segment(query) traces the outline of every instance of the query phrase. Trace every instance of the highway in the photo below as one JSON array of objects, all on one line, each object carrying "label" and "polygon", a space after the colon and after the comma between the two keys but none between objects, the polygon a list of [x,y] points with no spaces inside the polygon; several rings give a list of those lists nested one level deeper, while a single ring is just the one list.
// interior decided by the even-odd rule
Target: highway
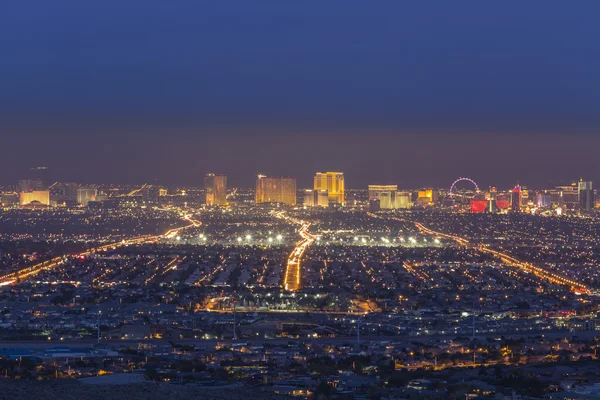
[{"label": "highway", "polygon": [[296,243],[295,247],[288,257],[284,281],[284,289],[291,291],[298,291],[301,287],[301,259],[308,246],[313,243],[316,237],[308,232],[310,225],[310,223],[289,217],[283,212],[278,212],[274,215],[295,224],[300,224],[298,232],[302,239]]},{"label": "highway", "polygon": [[[125,246],[154,242],[160,239],[171,238],[183,230],[193,227],[198,227],[202,223],[185,214],[182,218],[190,224],[181,227],[172,229],[161,235],[147,235],[124,240],[96,247],[75,255],[77,257],[85,257],[94,253]],[[7,274],[0,277],[0,286],[4,286],[14,284],[34,276],[43,271],[52,269],[63,263],[67,255],[61,255],[49,260],[44,261]]]}]

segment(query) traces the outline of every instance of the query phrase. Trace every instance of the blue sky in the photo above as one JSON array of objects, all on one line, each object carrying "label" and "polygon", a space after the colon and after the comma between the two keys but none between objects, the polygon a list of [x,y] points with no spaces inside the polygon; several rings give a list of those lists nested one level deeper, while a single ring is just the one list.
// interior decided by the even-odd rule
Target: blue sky
[{"label": "blue sky", "polygon": [[[541,182],[598,175],[592,165],[600,117],[600,52],[597,2],[529,1],[525,2],[441,1],[422,2],[384,1],[102,1],[30,1],[0,2],[0,129],[6,147],[28,148],[32,164],[49,164],[59,179],[136,182],[157,179],[191,184],[205,170],[229,173],[231,182],[243,186],[252,186],[254,172],[293,175],[308,185],[315,170],[346,168],[350,173],[349,186],[363,187],[382,171],[385,182],[417,186],[421,182],[442,185],[456,175],[481,173],[483,184],[509,185],[516,180]],[[11,151],[0,159],[5,181],[17,179],[19,170],[12,168],[19,154]],[[579,149],[584,160],[557,165],[562,153]],[[484,163],[502,165],[502,170],[480,166]],[[332,151],[314,150],[321,143],[328,145]],[[158,154],[167,161],[163,166],[154,162]],[[191,147],[196,155],[178,156],[177,152],[187,153]],[[583,150],[572,141],[588,143]],[[289,145],[299,150],[290,156]],[[429,166],[421,164],[426,153]]]}]

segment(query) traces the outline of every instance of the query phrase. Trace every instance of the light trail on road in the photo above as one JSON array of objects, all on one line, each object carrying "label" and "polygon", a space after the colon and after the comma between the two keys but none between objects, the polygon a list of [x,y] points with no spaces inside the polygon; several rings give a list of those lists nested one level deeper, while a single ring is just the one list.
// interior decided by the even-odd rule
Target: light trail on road
[{"label": "light trail on road", "polygon": [[[192,227],[199,227],[201,222],[193,219],[188,215],[184,215],[182,218],[191,224],[171,229],[164,234],[160,235],[148,235],[120,241],[96,247],[75,255],[75,257],[85,257],[95,253],[125,246],[145,243],[154,242],[160,239],[170,238],[179,232]],[[65,255],[61,255],[49,260],[47,260],[8,274],[0,276],[0,286],[4,286],[14,284],[19,281],[32,277],[43,271],[53,269],[64,262]]]},{"label": "light trail on road", "polygon": [[[573,291],[579,293],[590,293],[589,288],[584,284],[546,270],[531,263],[522,261],[507,253],[489,248],[488,246],[481,244],[473,244],[467,239],[457,236],[433,230],[416,221],[410,221],[396,217],[392,217],[389,219],[404,223],[410,222],[415,225],[420,232],[430,235],[454,241],[462,246],[469,247],[494,256],[501,259],[505,263],[511,265],[527,273],[531,273],[539,278],[554,284],[567,286]],[[368,213],[371,217],[378,218],[383,218],[373,213]]]},{"label": "light trail on road", "polygon": [[288,257],[284,281],[284,289],[291,291],[298,291],[301,287],[301,259],[308,246],[314,242],[315,236],[309,233],[308,230],[310,226],[310,223],[287,216],[284,212],[277,212],[275,216],[293,223],[301,225],[298,232],[302,239],[296,243],[295,247]]}]

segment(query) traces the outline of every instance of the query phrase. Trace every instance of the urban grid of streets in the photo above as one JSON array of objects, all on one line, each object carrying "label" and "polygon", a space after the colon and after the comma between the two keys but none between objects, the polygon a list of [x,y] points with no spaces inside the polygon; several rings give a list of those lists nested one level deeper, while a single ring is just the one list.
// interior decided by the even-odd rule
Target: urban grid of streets
[{"label": "urban grid of streets", "polygon": [[[426,234],[455,241],[460,245],[475,247],[480,251],[492,254],[506,263],[517,267],[528,273],[531,273],[551,283],[568,286],[575,292],[584,293],[589,293],[589,288],[584,284],[545,270],[530,263],[520,261],[509,254],[492,249],[484,245],[472,245],[468,240],[455,235],[432,230],[420,223],[413,221],[418,230]],[[301,239],[296,244],[289,256],[287,261],[283,286],[288,291],[299,291],[302,286],[302,271],[301,260],[306,250],[315,240],[317,236],[309,232],[310,223],[289,216],[283,211],[273,212],[276,217],[295,225],[299,225],[297,232]],[[177,228],[171,229],[161,235],[136,237],[118,242],[104,245],[83,252],[78,256],[86,256],[90,254],[118,247],[153,242],[161,238],[174,238],[179,232],[192,227],[199,227],[202,223],[192,218],[188,214],[183,214],[182,219],[190,224]],[[0,286],[10,285],[18,281],[32,277],[44,270],[53,269],[65,259],[62,255],[51,259],[10,273],[0,277]],[[390,217],[400,222],[407,222],[404,218]],[[374,218],[383,218],[373,213],[367,214]]]},{"label": "urban grid of streets", "polygon": [[[190,224],[177,228],[171,229],[161,235],[150,235],[132,238],[96,247],[88,250],[77,255],[77,256],[82,257],[95,253],[123,246],[135,245],[155,242],[161,238],[173,238],[180,232],[186,229],[200,226],[201,222],[191,218],[189,214],[183,214],[182,219]],[[0,286],[10,285],[22,280],[30,278],[45,270],[50,270],[61,264],[64,260],[64,256],[60,255],[50,260],[44,261],[8,274],[0,276]]]}]

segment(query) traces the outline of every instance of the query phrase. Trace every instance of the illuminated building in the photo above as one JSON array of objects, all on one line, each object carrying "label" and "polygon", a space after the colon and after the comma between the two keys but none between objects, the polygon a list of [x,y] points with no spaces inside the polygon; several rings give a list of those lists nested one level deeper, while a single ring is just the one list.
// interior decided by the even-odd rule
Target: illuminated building
[{"label": "illuminated building", "polygon": [[47,167],[34,167],[29,169],[28,174],[28,178],[18,182],[19,192],[23,192],[42,191],[48,190],[49,186],[49,180],[48,171],[49,171]]},{"label": "illuminated building", "polygon": [[562,207],[563,204],[562,191],[557,189],[552,189],[548,191],[551,199],[551,205],[554,207]]},{"label": "illuminated building", "polygon": [[270,177],[262,175],[258,175],[256,182],[256,187],[255,198],[256,204],[267,203],[281,203],[289,205],[296,205],[296,182],[295,178],[287,177]]},{"label": "illuminated building", "polygon": [[95,188],[78,188],[77,191],[77,202],[83,206],[87,206],[90,201],[95,201],[96,199],[97,193],[97,189]]},{"label": "illuminated building", "polygon": [[341,172],[317,172],[314,178],[314,190],[327,190],[328,192],[330,202],[341,204],[345,204],[345,187],[344,174]]},{"label": "illuminated building", "polygon": [[471,199],[470,202],[470,209],[472,213],[481,213],[485,212],[488,208],[490,203],[488,200],[484,199]]},{"label": "illuminated building", "polygon": [[227,186],[227,175],[221,174],[207,173],[205,176],[204,182],[206,201],[205,200],[206,205],[213,206],[226,206],[227,204],[226,192]]},{"label": "illuminated building", "polygon": [[50,205],[50,191],[30,191],[26,192],[20,192],[20,205],[25,206],[34,203],[46,206]]},{"label": "illuminated building", "polygon": [[521,210],[521,187],[518,185],[512,190],[511,195],[511,211],[514,212],[520,212]]},{"label": "illuminated building", "polygon": [[380,205],[379,205],[381,209],[394,209],[396,205],[396,199],[397,185],[368,185],[369,200],[376,199],[380,200]]},{"label": "illuminated building", "polygon": [[541,208],[544,208],[551,207],[553,202],[552,198],[552,194],[548,191],[543,191],[545,192],[541,192],[537,193],[536,198],[536,205]]},{"label": "illuminated building", "polygon": [[495,203],[500,212],[508,210],[510,206],[510,199],[508,195],[504,194],[497,194],[496,197]]},{"label": "illuminated building", "polygon": [[520,194],[521,208],[526,208],[529,202],[529,191],[527,187],[525,186],[521,186]]},{"label": "illuminated building", "polygon": [[470,201],[470,211],[473,213],[482,213],[488,211],[493,212],[494,208],[493,201],[489,201],[489,195],[487,199],[485,194],[480,192],[475,195]]},{"label": "illuminated building", "polygon": [[368,185],[368,192],[369,200],[375,199],[379,200],[379,205],[380,209],[406,209],[411,207],[411,192],[399,192],[397,186],[398,185]]},{"label": "illuminated building", "polygon": [[369,198],[376,198],[380,191],[381,192],[395,192],[398,190],[397,185],[369,185],[368,188]]},{"label": "illuminated building", "polygon": [[438,194],[437,190],[430,189],[426,189],[424,190],[420,190],[418,193],[417,203],[424,206],[431,205],[435,204],[437,201]]},{"label": "illuminated building", "polygon": [[594,195],[593,186],[591,181],[585,181],[581,180],[578,184],[578,189],[579,209],[580,213],[588,213],[595,208],[595,200]]},{"label": "illuminated building", "polygon": [[159,196],[162,197],[167,196],[168,194],[168,193],[167,189],[162,188],[160,189],[159,190]]},{"label": "illuminated building", "polygon": [[395,208],[398,209],[406,209],[411,208],[412,204],[411,200],[412,196],[410,192],[406,192],[400,191],[396,193],[396,201]]},{"label": "illuminated building", "polygon": [[313,190],[307,189],[304,193],[304,206],[311,207],[316,207],[314,206],[323,207],[329,207],[329,198],[327,190]]},{"label": "illuminated building", "polygon": [[560,193],[560,205],[563,209],[563,212],[565,209],[571,211],[576,210],[579,206],[579,193],[577,184],[573,183],[572,185],[556,186],[555,190]]}]

